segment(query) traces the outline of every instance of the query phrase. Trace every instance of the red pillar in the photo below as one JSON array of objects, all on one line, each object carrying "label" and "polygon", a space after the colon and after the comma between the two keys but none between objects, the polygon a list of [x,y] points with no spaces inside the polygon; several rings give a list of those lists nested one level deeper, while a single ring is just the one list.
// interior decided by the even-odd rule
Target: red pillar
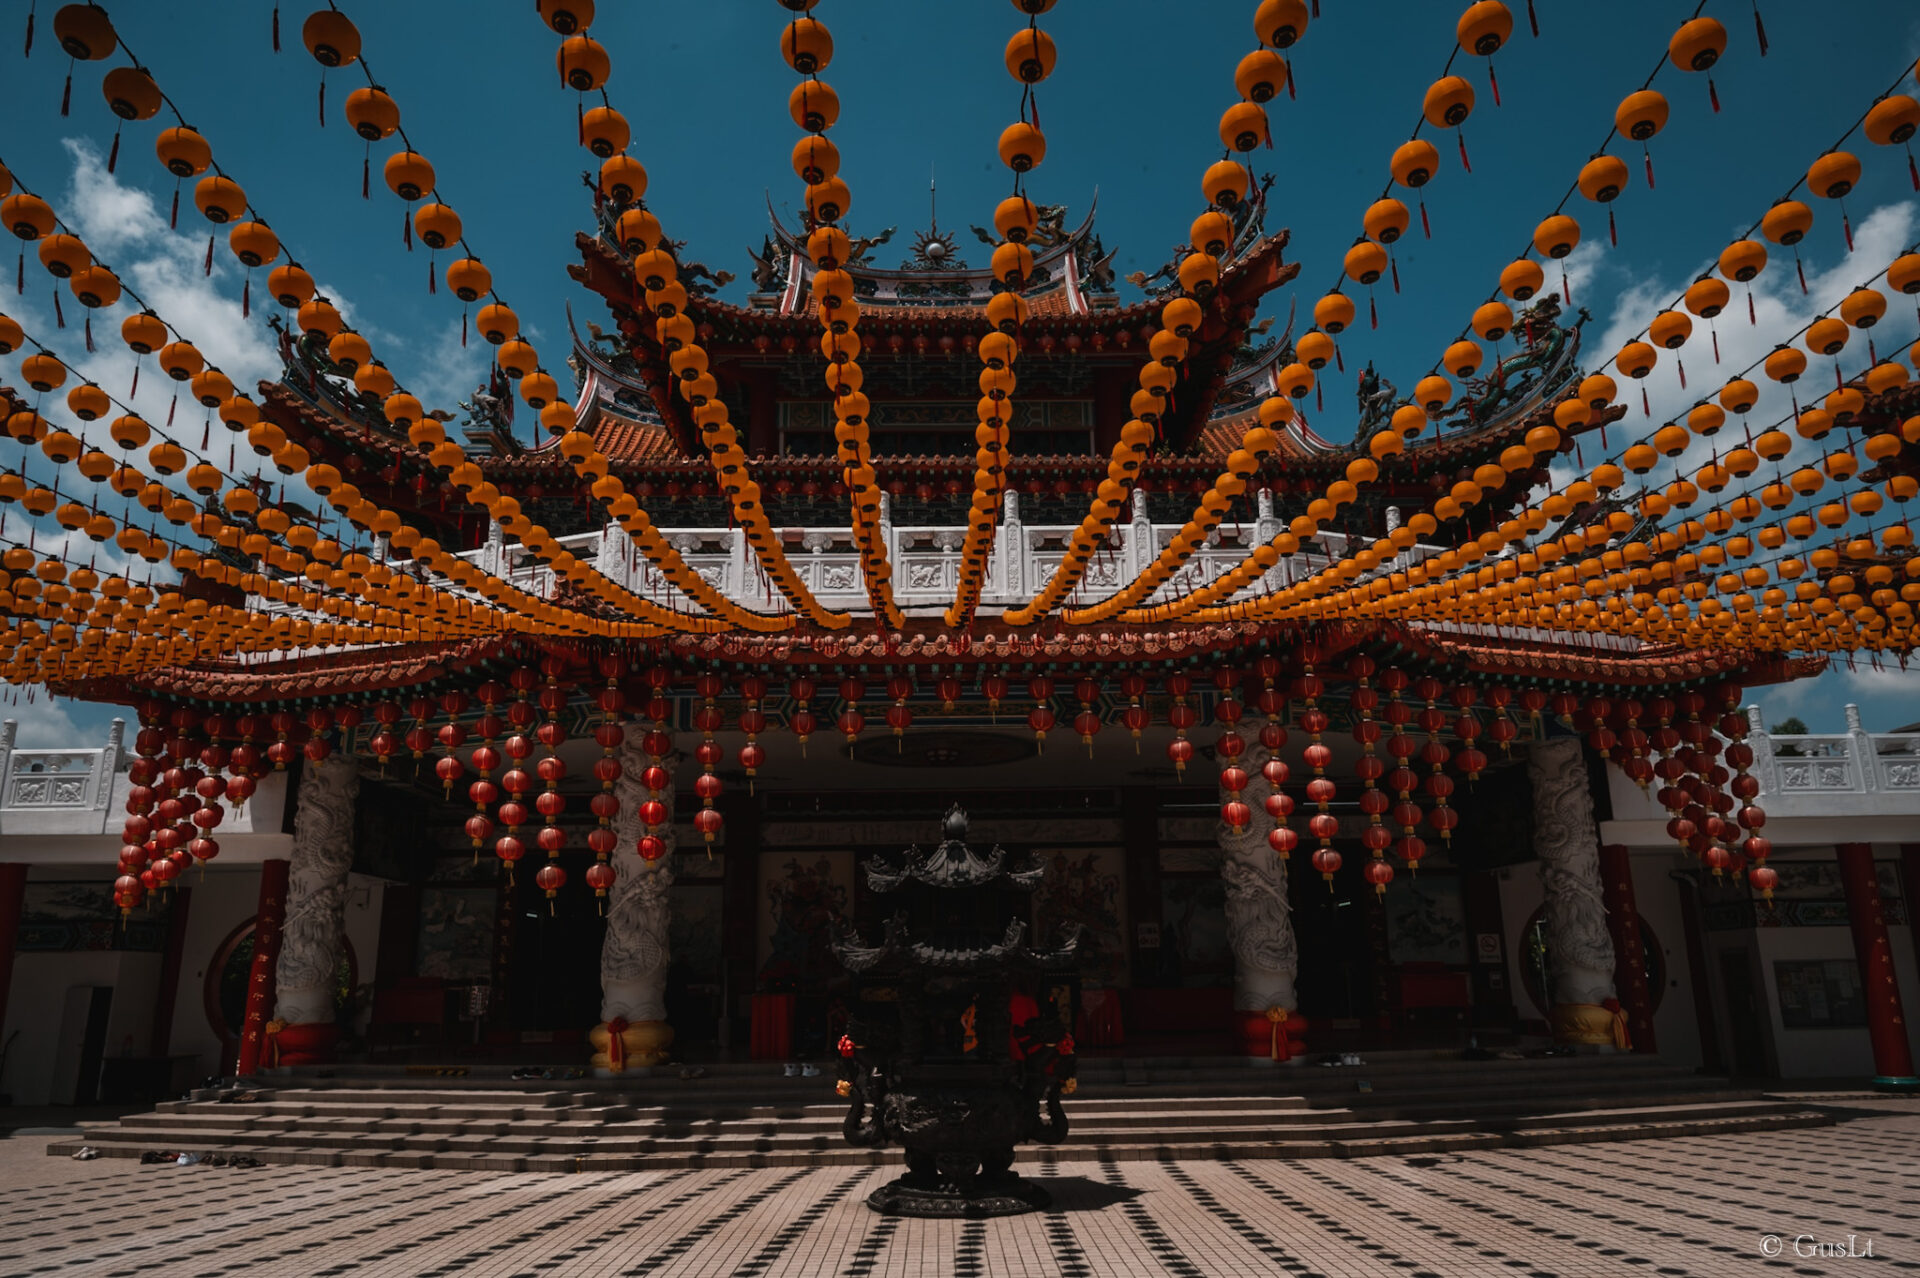
[{"label": "red pillar", "polygon": [[29,866],[24,863],[0,863],[0,1032],[4,1032],[5,1016],[23,905],[24,892]]},{"label": "red pillar", "polygon": [[260,1066],[264,1043],[264,1032],[274,1006],[276,966],[284,918],[289,869],[288,860],[276,859],[262,862],[261,881],[244,1022],[236,1070],[238,1076],[255,1074]]},{"label": "red pillar", "polygon": [[1920,843],[1902,843],[1901,848],[1901,878],[1908,919],[1909,936],[1915,952],[1916,964],[1920,967],[1920,920],[1915,917],[1916,909],[1920,909]]},{"label": "red pillar", "polygon": [[1644,946],[1631,874],[1630,853],[1626,845],[1602,845],[1599,854],[1603,901],[1616,957],[1614,975],[1617,996],[1625,1013],[1633,1052],[1656,1053],[1652,1014],[1653,1002],[1644,963]]},{"label": "red pillar", "polygon": [[1837,845],[1838,859],[1866,1004],[1877,1086],[1897,1090],[1920,1089],[1920,1078],[1916,1078],[1870,844],[1849,843]]}]

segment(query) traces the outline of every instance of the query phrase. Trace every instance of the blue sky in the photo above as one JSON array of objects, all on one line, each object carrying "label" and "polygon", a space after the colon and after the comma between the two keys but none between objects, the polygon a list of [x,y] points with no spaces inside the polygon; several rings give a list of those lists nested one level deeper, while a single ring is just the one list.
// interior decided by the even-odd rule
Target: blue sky
[{"label": "blue sky", "polygon": [[[1920,12],[1892,0],[1810,8],[1768,1],[1769,57],[1760,59],[1747,6],[1713,3],[1732,40],[1714,74],[1724,111],[1709,110],[1705,77],[1661,71],[1674,116],[1652,145],[1658,187],[1649,192],[1632,152],[1633,187],[1616,205],[1621,244],[1607,247],[1604,212],[1576,196],[1568,207],[1587,231],[1573,264],[1575,303],[1593,310],[1589,354],[1609,355],[1798,177],[1920,50]],[[401,206],[374,175],[372,200],[359,198],[362,146],[338,112],[359,71],[329,72],[327,127],[315,124],[319,69],[298,42],[303,6],[282,9],[284,53],[270,52],[267,3],[109,4],[128,40],[274,225],[411,387],[441,405],[466,394],[484,373],[483,347],[460,348],[458,302],[426,291],[427,254],[401,245]],[[1607,131],[1617,100],[1642,83],[1689,6],[1630,0],[1604,6],[1538,0],[1541,38],[1528,35],[1522,3],[1514,41],[1495,58],[1504,105],[1493,106],[1483,58],[1455,60],[1479,93],[1466,133],[1474,171],[1462,173],[1452,139],[1441,137],[1442,171],[1425,193],[1434,239],[1413,232],[1396,250],[1404,292],[1379,292],[1380,330],[1360,324],[1341,339],[1350,372],[1371,359],[1405,388],[1434,360]],[[564,274],[591,209],[578,178],[593,158],[575,144],[575,95],[557,84],[553,37],[523,0],[478,0],[470,5],[343,3],[474,244],[552,366],[564,355],[566,302],[585,320],[602,314]],[[1065,0],[1042,21],[1061,49],[1058,70],[1038,91],[1049,156],[1029,180],[1030,194],[1080,215],[1098,189],[1100,232],[1121,273],[1158,266],[1186,236],[1238,58],[1251,47],[1250,0],[1178,5],[1121,0]],[[801,191],[786,158],[797,135],[784,106],[794,78],[777,52],[784,10],[761,0],[666,6],[604,3],[595,32],[615,58],[610,95],[634,123],[652,207],[693,258],[744,277],[765,230],[765,197],[791,208]],[[883,261],[926,223],[928,177],[938,176],[941,224],[986,223],[1009,183],[993,147],[1019,96],[1000,59],[1020,17],[1010,5],[827,0],[817,10],[837,42],[827,77],[843,98],[840,145],[857,234],[900,227]],[[152,155],[153,123],[128,126],[116,176],[99,172],[114,126],[98,89],[105,63],[75,69],[72,116],[57,115],[67,63],[53,42],[45,3],[33,57],[21,63],[18,3],[0,8],[0,99],[9,123],[0,157],[80,224],[102,257],[155,294],[238,381],[272,372],[258,304],[250,325],[238,319],[239,273],[222,245],[211,281],[197,273],[207,228],[187,201],[177,236],[163,226],[172,184]],[[1451,48],[1458,5],[1416,1],[1327,4],[1292,55],[1299,97],[1272,105],[1277,145],[1253,158],[1277,175],[1269,227],[1290,226],[1302,282],[1267,303],[1281,321],[1296,295],[1303,313],[1328,285]],[[1848,257],[1834,206],[1822,200],[1803,255],[1818,301],[1878,272],[1891,251],[1920,238],[1920,208],[1903,153],[1859,141],[1866,176],[1848,202],[1859,250]],[[1845,671],[1758,696],[1772,718],[1796,713],[1817,729],[1839,726],[1841,702],[1860,701],[1871,729],[1920,720],[1920,674]],[[1719,325],[1728,364],[1737,368],[1809,313],[1784,257],[1761,278],[1762,330],[1729,313]],[[32,738],[94,736],[111,711],[77,706],[52,712],[40,701],[10,709]],[[46,323],[50,280],[29,261],[29,297],[0,303],[32,325]],[[1883,354],[1914,340],[1913,309],[1897,302],[1877,335]],[[1345,389],[1330,382],[1322,427],[1335,438],[1352,433]],[[1664,382],[1665,368],[1649,383],[1657,414],[1692,400]]]}]

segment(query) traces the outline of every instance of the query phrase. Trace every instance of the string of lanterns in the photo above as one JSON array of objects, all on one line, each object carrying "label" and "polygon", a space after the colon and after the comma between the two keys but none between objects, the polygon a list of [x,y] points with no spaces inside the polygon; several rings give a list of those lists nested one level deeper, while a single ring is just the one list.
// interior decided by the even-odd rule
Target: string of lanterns
[{"label": "string of lanterns", "polygon": [[[604,87],[612,73],[610,51],[588,34],[596,8],[590,0],[543,0],[538,15],[563,39],[555,60],[561,83],[582,95],[597,91],[601,104],[588,111],[582,100],[577,115],[579,142],[602,161],[595,187],[596,206],[604,202],[614,210],[612,239],[628,258],[636,294],[632,305],[653,317],[653,336],[667,356],[675,388],[688,405],[732,513],[767,576],[798,611],[822,629],[845,629],[852,618],[824,607],[788,561],[767,516],[756,484],[687,309],[689,293],[679,279],[674,245],[644,201],[648,183],[647,169],[627,151],[633,133],[626,117],[612,106]],[[680,590],[726,620],[748,629],[781,629],[793,623],[737,607],[698,577],[669,545],[589,438],[582,440],[571,413],[558,426],[563,453],[625,529],[636,547]]]},{"label": "string of lanterns", "polygon": [[1037,24],[1039,15],[1052,7],[1053,0],[1015,0],[1015,8],[1028,14],[1028,23],[1010,39],[1003,58],[1009,73],[1022,87],[1017,120],[1002,131],[998,147],[1003,162],[1013,172],[1012,193],[995,209],[995,228],[1002,238],[993,251],[990,267],[1001,287],[988,302],[987,319],[992,330],[976,344],[980,360],[976,469],[968,526],[962,546],[955,600],[946,613],[947,625],[962,629],[972,623],[995,536],[1010,455],[1012,398],[1017,381],[1014,365],[1021,350],[1020,333],[1030,311],[1023,294],[1033,275],[1034,259],[1029,240],[1038,222],[1038,211],[1024,193],[1024,176],[1044,159],[1045,144],[1038,120],[1037,85],[1051,74],[1058,58],[1055,43]]},{"label": "string of lanterns", "polygon": [[789,97],[789,113],[805,135],[795,148],[792,163],[804,183],[808,256],[817,267],[810,284],[821,329],[820,350],[827,363],[826,381],[833,398],[837,454],[851,502],[851,525],[867,593],[876,624],[898,629],[904,618],[892,596],[892,570],[879,521],[883,498],[869,449],[868,398],[862,391],[864,376],[860,363],[859,308],[849,268],[854,250],[850,239],[838,224],[851,206],[850,188],[841,175],[839,150],[824,136],[837,121],[841,107],[837,93],[818,76],[831,60],[834,45],[825,24],[810,15],[818,0],[781,0],[793,14],[781,32],[781,50],[786,63],[802,77]]},{"label": "string of lanterns", "polygon": [[[1255,10],[1255,29],[1269,56],[1251,55],[1236,69],[1235,86],[1242,98],[1223,113],[1219,127],[1224,155],[1202,174],[1202,192],[1209,207],[1191,226],[1189,251],[1180,259],[1176,274],[1182,295],[1164,303],[1129,405],[1130,416],[1112,450],[1107,480],[1098,487],[1088,514],[1070,538],[1058,567],[1027,605],[1006,610],[1003,620],[1022,627],[1044,619],[1075,591],[1131,497],[1141,463],[1150,448],[1194,338],[1205,321],[1207,307],[1216,305],[1222,267],[1231,255],[1236,233],[1233,214],[1250,198],[1260,198],[1247,167],[1230,157],[1244,156],[1271,140],[1271,130],[1265,106],[1286,82],[1287,64],[1273,49],[1292,47],[1310,20],[1304,0],[1264,0]],[[1221,488],[1217,482],[1179,539],[1127,590],[1135,590],[1149,573],[1163,580],[1179,569],[1206,538],[1190,535],[1197,526],[1216,527],[1229,502],[1216,506]],[[1038,127],[1019,121],[1003,134],[1000,151],[1011,168],[1025,154],[1035,163],[1045,151]],[[1261,405],[1263,455],[1278,447],[1272,431],[1292,418],[1292,405],[1276,397]],[[1224,481],[1246,487],[1239,468],[1231,467]],[[1094,610],[1082,609],[1068,615],[1092,621]],[[1255,451],[1243,443],[1242,454]]]}]

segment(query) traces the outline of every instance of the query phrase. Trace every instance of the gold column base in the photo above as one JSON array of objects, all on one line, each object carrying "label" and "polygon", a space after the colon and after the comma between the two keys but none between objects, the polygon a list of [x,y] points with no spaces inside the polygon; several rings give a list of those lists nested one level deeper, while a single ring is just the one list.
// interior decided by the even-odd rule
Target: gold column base
[{"label": "gold column base", "polygon": [[614,1064],[609,1049],[613,1042],[607,1023],[598,1024],[589,1031],[588,1039],[595,1051],[589,1062],[592,1067],[618,1073],[628,1069],[658,1065],[670,1059],[670,1047],[674,1038],[674,1031],[666,1021],[649,1021],[628,1024],[620,1036],[622,1059],[619,1065]]},{"label": "gold column base", "polygon": [[1592,1004],[1556,1004],[1551,1010],[1549,1019],[1554,1041],[1561,1044],[1615,1046],[1614,1015],[1607,1008]]}]

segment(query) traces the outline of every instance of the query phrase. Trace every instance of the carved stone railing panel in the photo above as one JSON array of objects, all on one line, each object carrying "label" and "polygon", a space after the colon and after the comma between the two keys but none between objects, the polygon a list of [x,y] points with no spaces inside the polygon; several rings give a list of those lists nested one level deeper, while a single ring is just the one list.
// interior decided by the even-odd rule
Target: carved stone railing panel
[{"label": "carved stone railing panel", "polygon": [[104,805],[106,793],[111,787],[114,760],[110,748],[73,750],[16,749],[9,752],[0,807],[42,810],[88,810]]}]

